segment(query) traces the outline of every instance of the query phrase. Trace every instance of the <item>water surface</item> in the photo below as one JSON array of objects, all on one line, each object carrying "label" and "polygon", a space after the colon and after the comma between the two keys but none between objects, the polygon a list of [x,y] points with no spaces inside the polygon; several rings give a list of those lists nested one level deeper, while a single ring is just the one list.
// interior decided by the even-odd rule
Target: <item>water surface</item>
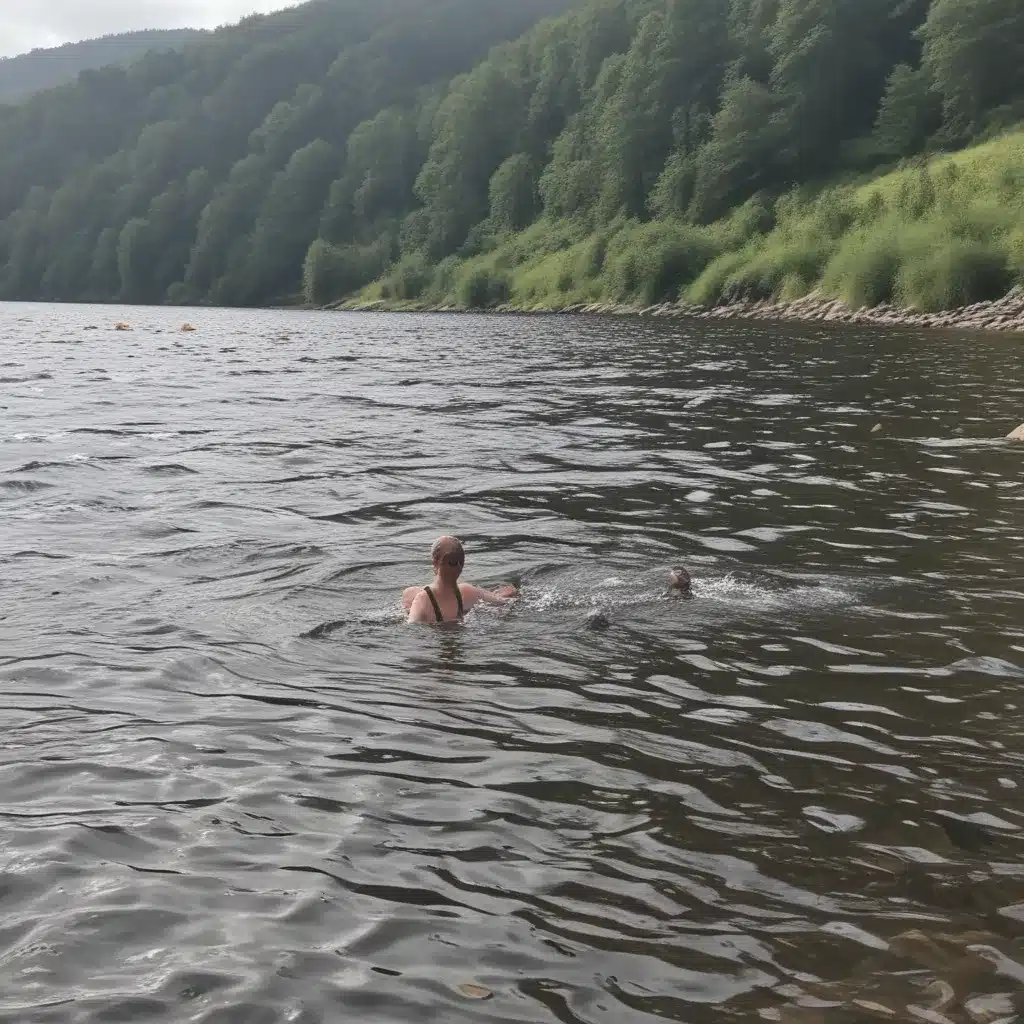
[{"label": "water surface", "polygon": [[[1024,974],[1024,583],[1024,447],[998,440],[1024,417],[1020,339],[592,318],[437,317],[0,305],[0,930],[0,1022],[605,1022],[1009,1018]],[[463,538],[474,583],[521,582],[523,598],[509,609],[480,611],[456,629],[408,629],[399,619],[398,591],[428,578],[428,546],[443,531]],[[665,593],[666,569],[681,562],[695,574],[694,601]],[[610,619],[603,633],[585,628],[595,607]]]}]

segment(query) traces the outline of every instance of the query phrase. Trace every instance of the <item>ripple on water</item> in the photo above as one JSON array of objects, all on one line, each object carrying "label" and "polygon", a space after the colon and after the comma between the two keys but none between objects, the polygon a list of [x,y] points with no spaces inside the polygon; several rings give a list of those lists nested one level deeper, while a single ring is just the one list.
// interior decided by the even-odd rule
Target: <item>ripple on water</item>
[{"label": "ripple on water", "polygon": [[[1007,340],[832,332],[788,327],[585,318],[399,317],[287,311],[193,310],[194,342],[169,343],[182,311],[122,310],[135,333],[115,338],[102,308],[11,306],[3,325],[8,422],[0,484],[0,575],[5,585],[0,656],[0,1022],[155,1022],[481,1021],[825,1020],[994,1021],[1021,1014],[1024,803],[1022,677],[1020,457],[995,428],[1018,401]],[[442,630],[404,629],[399,592],[429,579],[429,543],[449,530],[465,539],[473,583],[518,582],[521,598]],[[667,568],[682,564],[694,575],[692,601],[667,590]],[[74,332],[73,347],[38,346]]]}]

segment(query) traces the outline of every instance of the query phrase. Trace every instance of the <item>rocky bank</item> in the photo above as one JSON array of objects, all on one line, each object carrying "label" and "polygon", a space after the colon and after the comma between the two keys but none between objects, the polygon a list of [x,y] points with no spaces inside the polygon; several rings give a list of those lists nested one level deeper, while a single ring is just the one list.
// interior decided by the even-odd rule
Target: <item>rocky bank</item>
[{"label": "rocky bank", "polygon": [[[762,300],[741,300],[712,307],[705,307],[679,303],[665,303],[646,307],[612,303],[577,304],[554,308],[525,308],[509,305],[498,306],[490,312],[513,313],[538,313],[632,315],[713,320],[752,320],[838,323],[892,327],[1024,332],[1024,287],[1018,287],[1000,299],[933,313],[922,313],[886,304],[855,309],[838,300],[825,297],[815,292],[794,301]],[[331,309],[437,312],[480,312],[448,306],[435,306],[418,303],[362,302],[348,300],[326,307]]]},{"label": "rocky bank", "polygon": [[710,320],[730,320],[737,319],[841,323],[901,327],[972,330],[1024,331],[1024,288],[1018,287],[1001,299],[934,313],[921,313],[886,304],[873,307],[852,308],[840,301],[814,293],[790,302],[771,300],[742,300],[709,308],[676,303],[669,303],[642,308],[599,304],[568,306],[559,311],[566,313],[638,313],[642,315],[669,317],[686,317]]}]

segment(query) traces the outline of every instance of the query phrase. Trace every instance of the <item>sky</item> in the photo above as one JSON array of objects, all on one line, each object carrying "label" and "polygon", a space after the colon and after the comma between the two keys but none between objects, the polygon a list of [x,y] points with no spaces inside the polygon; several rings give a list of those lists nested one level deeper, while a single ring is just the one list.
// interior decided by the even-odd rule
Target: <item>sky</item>
[{"label": "sky", "polygon": [[235,21],[253,12],[265,13],[291,6],[297,0],[0,0],[0,57],[11,56],[40,47],[49,47],[108,34],[138,30],[187,27],[208,28]]}]

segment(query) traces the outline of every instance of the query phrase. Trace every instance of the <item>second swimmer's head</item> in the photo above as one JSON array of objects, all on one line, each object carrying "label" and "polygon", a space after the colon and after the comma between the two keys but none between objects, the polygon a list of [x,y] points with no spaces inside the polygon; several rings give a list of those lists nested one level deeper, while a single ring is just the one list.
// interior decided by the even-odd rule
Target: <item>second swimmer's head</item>
[{"label": "second swimmer's head", "polygon": [[674,589],[686,594],[691,593],[692,587],[692,579],[689,572],[685,568],[677,567],[671,570],[669,574],[669,586]]}]

